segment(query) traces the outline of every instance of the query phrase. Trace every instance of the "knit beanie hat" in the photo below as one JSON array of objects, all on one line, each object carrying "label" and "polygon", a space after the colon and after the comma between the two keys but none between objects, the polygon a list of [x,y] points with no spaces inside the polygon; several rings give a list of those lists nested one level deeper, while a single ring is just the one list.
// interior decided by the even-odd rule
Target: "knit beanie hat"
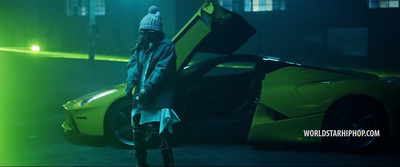
[{"label": "knit beanie hat", "polygon": [[146,29],[151,30],[163,32],[162,27],[161,16],[159,11],[157,7],[153,5],[149,7],[149,13],[145,16],[143,18],[140,23],[139,30],[143,30]]}]

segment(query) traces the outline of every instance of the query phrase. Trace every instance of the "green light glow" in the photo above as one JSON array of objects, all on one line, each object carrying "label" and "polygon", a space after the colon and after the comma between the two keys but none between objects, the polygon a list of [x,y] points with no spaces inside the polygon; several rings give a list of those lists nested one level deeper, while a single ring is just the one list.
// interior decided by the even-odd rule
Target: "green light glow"
[{"label": "green light glow", "polygon": [[[73,53],[53,52],[44,51],[36,52],[38,51],[33,51],[33,46],[31,50],[30,50],[18,48],[0,48],[0,51],[14,52],[21,53],[25,53],[29,54],[33,56],[40,57],[63,58],[72,59],[88,59],[88,54],[78,53]],[[129,58],[121,56],[101,55],[96,55],[95,58],[95,60],[109,61],[128,62],[129,60]]]},{"label": "green light glow", "polygon": [[230,68],[246,69],[250,69],[254,68],[254,66],[250,66],[240,65],[229,65],[219,64],[221,65],[217,65],[217,67]]},{"label": "green light glow", "polygon": [[36,45],[35,45],[31,47],[31,50],[35,52],[40,51],[40,47]]},{"label": "green light glow", "polygon": [[129,58],[120,56],[120,57],[115,56],[101,55],[96,55],[95,60],[111,61],[124,62],[128,62],[129,60]]},{"label": "green light glow", "polygon": [[[42,50],[33,52],[32,47],[0,47],[0,166],[22,166],[28,164],[31,166],[55,166],[50,162],[42,162],[35,159],[43,159],[49,152],[31,152],[32,148],[45,147],[49,139],[42,135],[36,135],[38,131],[45,131],[54,128],[45,126],[48,120],[47,114],[54,111],[40,110],[43,104],[42,100],[50,97],[47,96],[40,99],[37,95],[43,93],[40,91],[63,86],[52,86],[52,80],[55,78],[47,78],[50,76],[55,76],[60,77],[56,80],[63,80],[63,76],[59,76],[60,70],[64,70],[62,66],[49,69],[42,63],[54,61],[49,59],[60,59],[56,62],[61,62],[72,59],[85,65],[84,61],[89,61],[88,54],[82,53],[51,52]],[[130,57],[115,56],[111,55],[96,55],[95,62],[106,61],[128,62]],[[96,73],[88,69],[87,73],[82,71],[83,75],[90,75]],[[49,106],[62,105],[62,103],[54,104],[50,101]],[[29,114],[35,115],[35,120],[30,120]],[[60,123],[55,126],[59,129],[63,119],[60,119]],[[49,90],[48,95],[53,96],[51,91]],[[79,70],[87,68],[79,66]],[[64,75],[70,70],[66,68]],[[45,122],[44,124],[35,122]],[[49,67],[55,67],[50,64]],[[65,78],[66,81],[70,79]]]},{"label": "green light glow", "polygon": [[7,62],[5,57],[1,55],[0,56],[0,110],[0,162],[0,166],[6,165],[11,163],[13,161],[8,157],[11,153],[9,147],[10,143],[13,143],[13,138],[8,137],[13,135],[14,133],[10,125],[12,125],[12,119],[9,119],[9,112],[7,112],[11,107],[10,97],[12,91],[13,91],[9,86],[13,84],[9,82],[11,81],[8,79],[10,78],[12,74],[10,71],[10,66]]}]

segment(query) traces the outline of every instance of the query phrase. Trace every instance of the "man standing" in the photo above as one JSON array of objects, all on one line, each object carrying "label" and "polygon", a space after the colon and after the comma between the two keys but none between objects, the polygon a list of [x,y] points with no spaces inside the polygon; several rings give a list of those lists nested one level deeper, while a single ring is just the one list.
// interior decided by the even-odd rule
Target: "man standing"
[{"label": "man standing", "polygon": [[128,63],[127,86],[125,92],[128,96],[132,96],[133,89],[135,86],[134,97],[134,103],[132,111],[132,124],[134,135],[135,151],[135,155],[138,161],[138,166],[148,166],[146,161],[147,155],[147,149],[152,148],[160,148],[165,166],[173,166],[174,159],[168,137],[172,134],[172,124],[181,121],[172,108],[174,95],[173,96],[176,79],[176,56],[174,44],[163,32],[160,12],[156,6],[150,6],[148,15],[144,16],[140,23],[139,30],[140,37],[133,46],[133,51],[129,62]]}]

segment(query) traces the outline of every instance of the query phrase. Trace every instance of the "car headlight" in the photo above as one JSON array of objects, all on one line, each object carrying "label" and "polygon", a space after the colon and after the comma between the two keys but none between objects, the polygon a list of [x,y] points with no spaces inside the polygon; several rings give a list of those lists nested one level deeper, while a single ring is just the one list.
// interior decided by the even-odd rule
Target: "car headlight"
[{"label": "car headlight", "polygon": [[107,91],[106,91],[98,94],[89,98],[82,100],[80,104],[81,106],[90,102],[97,99],[102,97],[108,95],[117,91],[116,89],[112,89]]}]

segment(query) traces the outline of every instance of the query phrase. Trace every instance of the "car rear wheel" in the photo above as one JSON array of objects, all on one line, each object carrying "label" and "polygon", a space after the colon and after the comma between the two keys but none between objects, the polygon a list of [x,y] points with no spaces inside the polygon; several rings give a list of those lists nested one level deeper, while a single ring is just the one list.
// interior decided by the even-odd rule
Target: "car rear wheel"
[{"label": "car rear wheel", "polygon": [[353,152],[368,151],[378,149],[379,146],[382,146],[384,140],[387,139],[389,132],[389,128],[388,119],[382,107],[373,99],[363,96],[350,96],[339,101],[326,112],[322,127],[323,130],[350,130],[353,132],[358,132],[357,130],[361,130],[360,132],[364,131],[373,130],[373,132],[379,132],[379,136],[365,136],[363,137],[348,135],[342,137],[334,136],[322,138],[324,144],[329,148],[337,151],[346,152]]},{"label": "car rear wheel", "polygon": [[133,146],[133,133],[131,125],[131,119],[132,99],[130,98],[124,98],[114,103],[109,109],[106,116],[105,121],[105,128],[104,126],[106,136],[111,143],[113,145],[119,147],[128,147]]}]

